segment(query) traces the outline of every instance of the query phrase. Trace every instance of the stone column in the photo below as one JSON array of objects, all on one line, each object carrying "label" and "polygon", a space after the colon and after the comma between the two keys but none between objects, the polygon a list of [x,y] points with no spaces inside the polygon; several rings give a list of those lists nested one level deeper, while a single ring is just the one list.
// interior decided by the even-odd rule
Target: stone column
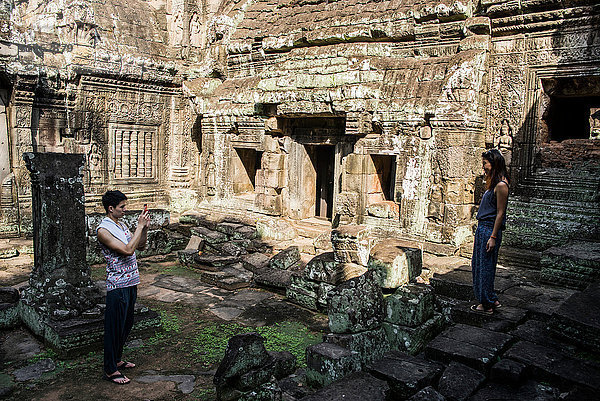
[{"label": "stone column", "polygon": [[81,154],[39,153],[24,153],[23,157],[31,176],[34,239],[34,267],[30,277],[30,285],[25,291],[22,298],[24,304],[29,307],[25,309],[38,314],[41,319],[58,321],[80,316],[83,312],[95,307],[101,300],[100,292],[93,284],[89,267],[86,262],[86,235],[83,178],[85,156]]}]

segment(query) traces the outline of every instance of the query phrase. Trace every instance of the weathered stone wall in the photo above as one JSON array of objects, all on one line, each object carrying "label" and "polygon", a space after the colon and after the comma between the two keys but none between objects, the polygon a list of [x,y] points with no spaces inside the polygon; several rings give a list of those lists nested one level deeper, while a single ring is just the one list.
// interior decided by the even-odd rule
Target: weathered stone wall
[{"label": "weathered stone wall", "polygon": [[[571,160],[585,159],[583,167],[596,177],[598,110],[600,63],[599,6],[588,0],[519,2],[504,0],[465,1],[431,0],[360,2],[356,0],[326,1],[162,0],[154,2],[50,2],[38,7],[27,1],[1,9],[0,89],[10,94],[6,102],[11,171],[1,193],[3,211],[21,205],[20,222],[28,223],[29,182],[19,155],[32,150],[87,154],[85,181],[88,206],[99,205],[99,195],[109,187],[124,189],[136,206],[145,203],[178,211],[192,208],[202,200],[299,220],[316,215],[343,222],[372,226],[381,235],[401,236],[427,244],[438,253],[452,253],[471,238],[474,214],[481,190],[480,154],[485,148],[500,147],[510,164],[514,192],[527,191],[525,184],[546,168],[575,168]],[[562,140],[560,111],[568,98],[579,98],[589,110],[589,121],[576,126],[590,129],[590,137]],[[3,220],[15,219],[4,212]]]}]

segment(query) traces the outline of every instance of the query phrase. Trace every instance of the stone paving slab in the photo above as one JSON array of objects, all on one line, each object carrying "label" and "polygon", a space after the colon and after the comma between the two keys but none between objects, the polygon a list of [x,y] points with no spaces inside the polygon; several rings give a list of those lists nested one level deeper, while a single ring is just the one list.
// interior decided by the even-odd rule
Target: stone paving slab
[{"label": "stone paving slab", "polygon": [[534,378],[541,381],[549,380],[561,384],[576,384],[596,390],[600,390],[600,367],[591,364],[583,360],[574,358],[556,350],[526,341],[520,341],[515,344],[505,353],[504,357],[509,358],[527,365]]},{"label": "stone paving slab", "polygon": [[515,387],[510,385],[495,383],[489,383],[482,388],[475,394],[468,399],[468,401],[491,401],[489,400],[500,401],[531,400],[540,401],[555,401],[559,399],[559,393],[558,389],[532,381],[531,381],[520,387]]},{"label": "stone paving slab", "polygon": [[456,305],[451,308],[451,317],[454,322],[477,326],[497,331],[505,332],[515,327],[526,319],[528,314],[527,310],[504,305],[502,307],[495,310],[493,315],[487,315],[473,311],[470,308],[473,302],[463,302]]},{"label": "stone paving slab", "polygon": [[471,395],[486,379],[484,375],[478,371],[471,368],[463,364],[452,361],[449,365],[443,372],[438,383],[438,389],[439,393],[449,400],[462,401]]},{"label": "stone paving slab", "polygon": [[195,382],[195,376],[191,375],[160,375],[151,373],[134,378],[133,380],[142,383],[154,383],[158,382],[169,381],[177,383],[178,390],[185,394],[189,394],[194,390]]},{"label": "stone paving slab", "polygon": [[301,398],[302,401],[383,401],[388,400],[387,395],[389,391],[389,386],[385,381],[378,379],[367,373],[363,372],[355,372],[336,382],[327,387],[322,389],[311,395]]},{"label": "stone paving slab", "polygon": [[429,358],[446,362],[454,360],[486,373],[490,366],[494,363],[497,356],[508,346],[512,339],[510,335],[489,330],[465,325],[463,324],[457,324],[443,332],[431,341],[425,349],[425,353]]},{"label": "stone paving slab", "polygon": [[435,383],[442,371],[442,367],[440,364],[399,352],[392,351],[387,353],[380,359],[368,365],[366,369],[374,376],[386,381],[389,385],[394,399],[404,399],[412,396],[419,390]]}]

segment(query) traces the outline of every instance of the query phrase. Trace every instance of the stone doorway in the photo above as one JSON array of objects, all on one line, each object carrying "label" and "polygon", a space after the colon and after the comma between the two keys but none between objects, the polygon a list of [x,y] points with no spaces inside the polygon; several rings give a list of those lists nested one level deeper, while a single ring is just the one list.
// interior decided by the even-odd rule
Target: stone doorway
[{"label": "stone doorway", "polygon": [[600,135],[600,77],[592,76],[590,77],[571,77],[543,79],[542,84],[545,93],[547,106],[543,114],[542,119],[545,124],[547,135],[546,142],[551,141],[559,142],[569,139],[597,139]]},{"label": "stone doorway", "polygon": [[374,179],[375,179],[373,187],[374,192],[377,196],[382,198],[381,201],[394,201],[396,170],[396,156],[392,155],[370,155],[375,168],[376,173]]},{"label": "stone doorway", "polygon": [[314,215],[317,217],[331,219],[333,208],[334,174],[335,147],[331,145],[321,145],[317,146],[307,146],[307,152],[310,158],[314,172],[314,185],[306,195],[308,198],[314,193]]},{"label": "stone doorway", "polygon": [[257,171],[261,168],[261,161],[263,152],[247,148],[234,148],[235,152],[233,153],[232,162],[233,192],[237,196],[253,196],[255,192]]}]

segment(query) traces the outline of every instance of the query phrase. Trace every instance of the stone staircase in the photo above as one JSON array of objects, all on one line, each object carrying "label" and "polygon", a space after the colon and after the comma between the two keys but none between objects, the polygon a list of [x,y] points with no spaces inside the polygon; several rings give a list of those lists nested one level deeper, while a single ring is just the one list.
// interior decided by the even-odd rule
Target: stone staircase
[{"label": "stone staircase", "polygon": [[[541,281],[582,289],[592,280],[600,277],[600,267],[593,257],[593,251],[585,252],[586,248],[595,249],[600,238],[600,173],[578,169],[540,168],[531,176],[522,181],[509,199],[507,222],[507,227],[503,236],[503,246],[499,255],[500,263],[517,267],[542,270]],[[568,250],[575,247],[581,251],[573,258],[566,255],[575,255]],[[547,252],[552,248],[553,252]]]}]

